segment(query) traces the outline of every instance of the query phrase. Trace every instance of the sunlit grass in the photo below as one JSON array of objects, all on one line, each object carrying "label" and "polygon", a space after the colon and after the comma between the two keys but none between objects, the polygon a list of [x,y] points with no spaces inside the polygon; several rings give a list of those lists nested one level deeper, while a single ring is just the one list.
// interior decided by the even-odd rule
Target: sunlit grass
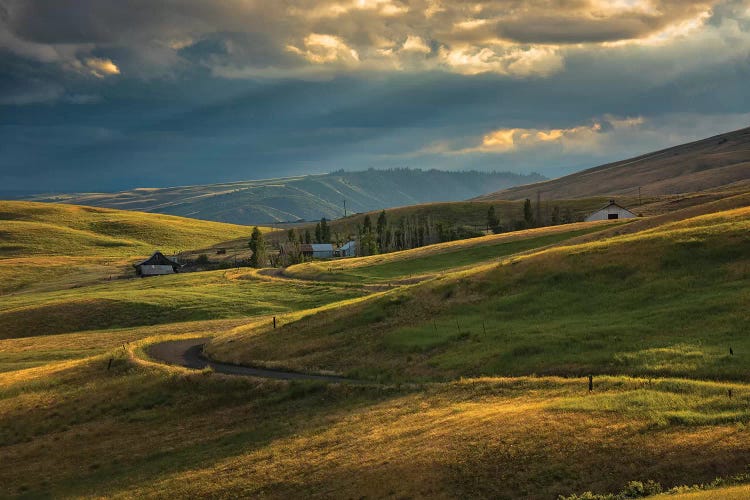
[{"label": "sunlit grass", "polygon": [[290,277],[331,281],[362,282],[378,282],[401,279],[476,264],[520,252],[558,243],[565,240],[596,232],[611,226],[611,221],[602,223],[581,223],[527,230],[442,243],[414,249],[365,257],[333,261],[311,262],[285,268],[284,274]]},{"label": "sunlit grass", "polygon": [[750,303],[750,291],[747,286],[750,245],[750,208],[720,213],[712,225],[710,217],[640,234],[613,237],[606,240],[551,248],[507,258],[503,264],[468,270],[360,302],[349,307],[318,313],[270,332],[265,325],[244,336],[242,343],[230,345],[231,335],[220,338],[211,345],[211,352],[220,357],[231,351],[232,360],[309,370],[325,368],[355,377],[379,380],[450,379],[458,376],[546,374],[579,375],[591,373],[624,373],[639,376],[674,376],[746,380],[750,371],[750,342],[744,334],[749,324],[745,304]]}]

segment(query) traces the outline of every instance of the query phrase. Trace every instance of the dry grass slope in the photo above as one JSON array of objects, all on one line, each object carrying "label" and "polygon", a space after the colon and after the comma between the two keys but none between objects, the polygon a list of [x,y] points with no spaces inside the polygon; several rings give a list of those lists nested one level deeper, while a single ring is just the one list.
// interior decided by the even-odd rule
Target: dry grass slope
[{"label": "dry grass slope", "polygon": [[589,197],[593,195],[635,195],[639,186],[645,195],[654,195],[697,192],[723,187],[742,186],[746,188],[750,179],[750,127],[698,141],[589,169],[556,179],[503,190],[476,198],[481,201],[498,200],[515,200],[535,197],[538,190],[544,192],[545,199],[565,199]]}]

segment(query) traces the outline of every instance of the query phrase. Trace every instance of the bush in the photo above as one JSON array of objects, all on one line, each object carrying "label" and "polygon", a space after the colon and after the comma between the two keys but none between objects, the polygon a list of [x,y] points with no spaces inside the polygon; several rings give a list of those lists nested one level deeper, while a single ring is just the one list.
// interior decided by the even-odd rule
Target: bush
[{"label": "bush", "polygon": [[196,262],[196,264],[201,265],[206,265],[209,263],[209,259],[207,255],[205,254],[201,254],[197,257]]}]

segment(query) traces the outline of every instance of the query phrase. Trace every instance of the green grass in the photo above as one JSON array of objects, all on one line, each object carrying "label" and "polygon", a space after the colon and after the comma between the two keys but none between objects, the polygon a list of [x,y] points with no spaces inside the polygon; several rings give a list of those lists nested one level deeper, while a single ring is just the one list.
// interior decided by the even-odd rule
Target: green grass
[{"label": "green grass", "polygon": [[559,243],[568,239],[598,231],[603,227],[589,228],[514,241],[447,252],[425,257],[400,260],[386,264],[362,267],[349,274],[349,280],[357,281],[363,278],[373,280],[386,280],[441,271],[480,263],[488,260],[495,259],[549,245]]},{"label": "green grass", "polygon": [[[750,341],[744,333],[750,325],[745,306],[749,302],[750,210],[740,209],[668,225],[662,228],[592,243],[548,249],[527,257],[513,258],[493,270],[436,280],[369,300],[343,311],[326,311],[307,317],[265,336],[263,327],[239,348],[231,346],[234,358],[255,363],[267,362],[303,370],[323,367],[353,376],[383,380],[448,379],[460,376],[546,374],[579,376],[590,373],[619,373],[640,376],[675,376],[747,380],[750,372]],[[210,351],[220,357],[230,336],[216,341]],[[730,345],[736,354],[729,356]]]},{"label": "green grass", "polygon": [[313,262],[292,266],[284,270],[285,275],[296,278],[334,282],[363,283],[382,283],[479,264],[513,254],[559,243],[576,237],[594,233],[613,227],[606,224],[577,224],[570,226],[559,226],[507,233],[427,246],[405,251],[360,258],[335,261]]},{"label": "green grass", "polygon": [[0,201],[0,233],[4,236],[0,243],[0,258],[24,257],[29,255],[102,256],[132,257],[151,253],[158,248],[170,253],[176,250],[205,247],[219,242],[250,235],[250,227],[203,221],[163,215],[70,205],[24,202]]},{"label": "green grass", "polygon": [[336,301],[358,296],[363,293],[356,288],[317,283],[274,282],[255,279],[241,271],[230,270],[170,275],[151,278],[114,281],[78,288],[28,294],[16,294],[6,297],[0,306],[0,322],[4,325],[0,338],[21,337],[113,328],[226,318],[236,318],[313,308]]},{"label": "green grass", "polygon": [[[750,301],[750,208],[667,222],[636,233],[629,224],[564,243],[597,228],[563,227],[450,244],[404,253],[341,261],[342,274],[375,281],[436,272],[436,278],[363,298],[363,288],[350,283],[286,280],[241,269],[150,278],[102,280],[103,272],[126,272],[127,258],[84,243],[80,254],[4,258],[6,276],[16,276],[0,304],[0,463],[13,465],[0,469],[0,497],[288,497],[521,498],[621,491],[630,481],[658,481],[664,489],[742,474],[749,463],[750,347],[746,306]],[[327,370],[387,383],[376,385],[329,385],[222,376],[207,370],[196,372],[139,359],[149,342],[201,336],[215,337],[208,352],[223,359],[307,371]],[[75,252],[78,226],[60,233],[64,252]],[[310,277],[325,277],[325,263],[304,266]],[[116,233],[117,224],[103,229],[106,238],[131,238]],[[265,314],[279,314],[279,328],[273,330]],[[594,375],[594,391],[589,394],[586,375]],[[502,262],[470,268],[493,258]]]},{"label": "green grass", "polygon": [[[14,465],[0,470],[0,496],[143,498],[168,494],[180,497],[317,497],[341,496],[520,497],[532,495],[554,496],[591,489],[595,491],[618,490],[632,479],[656,479],[666,487],[712,480],[717,473],[737,474],[750,454],[738,444],[747,440],[748,397],[722,398],[723,385],[682,381],[663,381],[646,390],[647,381],[613,377],[600,379],[594,396],[587,394],[584,380],[547,378],[477,379],[419,388],[343,386],[265,381],[139,365],[116,353],[112,368],[107,371],[108,355],[16,373],[0,374],[0,461]],[[662,416],[686,406],[704,421],[716,421],[715,414],[736,414],[732,422],[701,429],[699,421],[662,424]],[[734,385],[737,394],[750,393],[746,385]],[[635,412],[628,406],[633,400],[641,404]],[[699,455],[684,450],[702,449]]]}]

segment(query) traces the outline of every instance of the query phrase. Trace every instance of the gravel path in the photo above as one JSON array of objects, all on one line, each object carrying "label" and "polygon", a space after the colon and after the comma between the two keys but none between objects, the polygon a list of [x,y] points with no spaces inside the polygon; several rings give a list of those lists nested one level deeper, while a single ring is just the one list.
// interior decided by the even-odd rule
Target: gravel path
[{"label": "gravel path", "polygon": [[268,378],[288,380],[313,380],[337,383],[346,382],[358,382],[351,379],[335,376],[306,374],[302,373],[255,368],[212,361],[202,355],[203,345],[208,342],[211,338],[199,338],[193,339],[163,342],[151,345],[146,350],[149,356],[156,360],[169,364],[195,369],[202,369],[209,366],[216,372],[225,374]]}]

